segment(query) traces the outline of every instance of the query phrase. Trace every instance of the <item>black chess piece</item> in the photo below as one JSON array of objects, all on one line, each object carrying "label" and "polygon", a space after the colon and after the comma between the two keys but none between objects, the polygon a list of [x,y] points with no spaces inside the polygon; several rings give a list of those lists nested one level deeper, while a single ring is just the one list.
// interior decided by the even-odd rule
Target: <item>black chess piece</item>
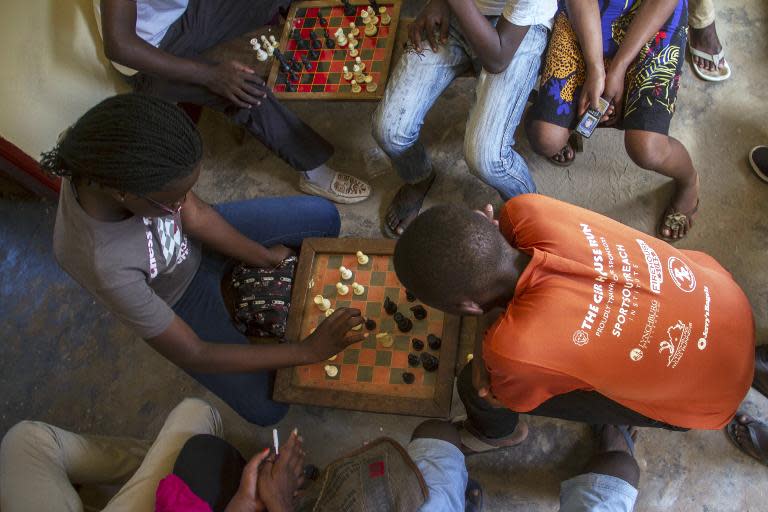
[{"label": "black chess piece", "polygon": [[307,71],[312,71],[313,67],[312,63],[305,57],[307,56],[302,56],[301,59],[302,64],[304,65],[304,69]]},{"label": "black chess piece", "polygon": [[392,301],[388,296],[386,296],[383,305],[385,312],[390,315],[394,315],[397,311],[397,304]]},{"label": "black chess piece", "polygon": [[413,353],[409,353],[408,356],[408,362],[409,366],[414,367],[416,367],[420,365],[420,359],[418,355]]},{"label": "black chess piece", "polygon": [[431,372],[437,370],[439,363],[439,359],[431,354],[425,352],[420,355],[422,366],[427,372]]},{"label": "black chess piece", "polygon": [[413,326],[413,322],[409,319],[407,318],[403,318],[402,322],[397,322],[397,326],[400,331],[404,333],[406,333],[412,330]]},{"label": "black chess piece", "polygon": [[315,60],[319,59],[320,55],[315,49],[310,49],[308,53],[308,57],[311,59]]},{"label": "black chess piece", "polygon": [[334,49],[335,47],[335,42],[333,38],[327,37],[325,41],[326,48],[330,49]]},{"label": "black chess piece", "polygon": [[376,329],[377,325],[376,321],[370,318],[365,321],[365,326],[367,330],[371,331],[375,329]]},{"label": "black chess piece", "polygon": [[441,346],[442,341],[441,338],[440,338],[433,334],[428,334],[427,339],[429,346],[432,350],[439,350]]},{"label": "black chess piece", "polygon": [[413,373],[409,372],[403,372],[402,375],[402,379],[404,383],[408,384],[412,384],[415,380],[415,376]]},{"label": "black chess piece", "polygon": [[344,13],[347,16],[355,16],[357,12],[356,8],[348,1],[350,0],[342,0],[343,5]]},{"label": "black chess piece", "polygon": [[369,0],[369,3],[373,9],[376,14],[378,14],[379,10],[379,5],[376,0]]},{"label": "black chess piece", "polygon": [[296,92],[296,88],[292,83],[288,82],[286,84],[286,91],[289,92]]},{"label": "black chess piece", "polygon": [[301,34],[299,30],[298,29],[294,29],[292,32],[292,38],[296,40],[297,41],[301,41]]},{"label": "black chess piece", "polygon": [[296,72],[292,71],[291,72],[289,76],[290,80],[294,82],[299,80],[299,77]]},{"label": "black chess piece", "polygon": [[324,27],[328,25],[328,21],[323,14],[319,12],[318,15],[318,21],[320,25]]},{"label": "black chess piece", "polygon": [[310,46],[309,42],[305,39],[302,39],[298,41],[297,46],[299,50],[309,50]]},{"label": "black chess piece", "polygon": [[406,291],[406,298],[408,302],[412,302],[416,299],[415,295],[411,292],[407,290]]},{"label": "black chess piece", "polygon": [[427,315],[427,311],[422,305],[418,305],[410,308],[411,312],[412,312],[415,319],[420,320],[425,319]]},{"label": "black chess piece", "polygon": [[322,43],[319,39],[318,34],[314,31],[310,33],[311,43],[312,48],[316,50],[322,48]]},{"label": "black chess piece", "polygon": [[414,350],[418,351],[422,351],[423,350],[425,345],[423,341],[417,338],[413,338],[412,341],[412,345]]},{"label": "black chess piece", "polygon": [[302,71],[303,67],[301,62],[297,60],[295,56],[292,58],[291,67],[293,71],[293,72],[298,73]]}]

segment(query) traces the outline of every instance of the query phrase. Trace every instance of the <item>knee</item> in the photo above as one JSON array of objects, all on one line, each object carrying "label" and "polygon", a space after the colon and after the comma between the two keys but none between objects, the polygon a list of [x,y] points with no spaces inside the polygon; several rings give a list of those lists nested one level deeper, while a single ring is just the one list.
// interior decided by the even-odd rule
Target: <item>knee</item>
[{"label": "knee", "polygon": [[327,237],[338,237],[340,232],[341,222],[340,215],[336,206],[330,200],[318,197],[313,196],[305,198],[309,203],[309,208],[311,213],[306,219],[313,219],[317,224],[317,231],[324,233],[320,236]]},{"label": "knee", "polygon": [[18,423],[11,428],[3,438],[0,447],[0,458],[4,459],[10,456],[11,453],[28,453],[31,451],[43,451],[56,446],[56,436],[50,426],[42,422],[25,420]]},{"label": "knee", "polygon": [[416,427],[412,435],[412,440],[421,438],[442,440],[450,443],[460,448],[461,442],[459,433],[456,427],[449,422],[440,420],[427,420]]},{"label": "knee", "polygon": [[485,180],[493,175],[494,169],[494,151],[496,154],[496,160],[499,160],[499,152],[500,148],[491,148],[489,143],[481,137],[466,137],[464,141],[464,157],[470,172],[479,178]]},{"label": "knee", "polygon": [[549,157],[559,152],[568,142],[569,131],[565,128],[547,122],[536,120],[526,119],[525,127],[527,136],[534,152],[542,156]]},{"label": "knee", "polygon": [[401,153],[415,142],[417,135],[407,128],[407,121],[403,122],[408,112],[403,105],[395,105],[393,101],[388,101],[385,97],[382,101],[374,114],[372,122],[372,136],[379,146],[388,154],[397,154]]},{"label": "knee", "polygon": [[198,426],[201,432],[208,433],[215,435],[220,435],[223,430],[221,417],[218,410],[205,401],[197,398],[186,398],[181,402],[170,413],[167,421],[179,425],[193,425]]},{"label": "knee", "polygon": [[668,137],[660,134],[639,130],[626,130],[624,137],[624,142],[627,153],[631,160],[638,166],[647,170],[654,170],[660,167],[667,155]]},{"label": "knee", "polygon": [[275,425],[283,419],[287,413],[289,408],[288,404],[283,404],[275,402],[269,402],[256,409],[247,410],[238,412],[244,419],[250,423],[263,427],[269,427]]}]

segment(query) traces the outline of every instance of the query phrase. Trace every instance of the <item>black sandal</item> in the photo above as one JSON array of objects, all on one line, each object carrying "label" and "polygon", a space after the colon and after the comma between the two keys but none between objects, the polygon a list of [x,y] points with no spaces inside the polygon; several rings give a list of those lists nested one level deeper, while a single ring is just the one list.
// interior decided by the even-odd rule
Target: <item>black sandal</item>
[{"label": "black sandal", "polygon": [[[566,145],[555,155],[548,158],[550,162],[560,167],[568,167],[574,163],[577,153],[583,152],[583,137],[579,134],[575,132],[572,132]],[[567,160],[561,161],[558,160],[554,157],[559,156],[564,157],[568,150],[573,151],[573,157]]]},{"label": "black sandal", "polygon": [[465,512],[481,512],[483,508],[483,491],[480,483],[469,477],[465,493]]}]

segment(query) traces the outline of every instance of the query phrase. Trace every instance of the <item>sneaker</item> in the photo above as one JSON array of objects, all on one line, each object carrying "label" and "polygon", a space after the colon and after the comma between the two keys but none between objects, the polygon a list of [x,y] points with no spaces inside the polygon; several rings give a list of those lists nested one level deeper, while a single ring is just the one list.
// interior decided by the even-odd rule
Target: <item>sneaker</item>
[{"label": "sneaker", "polygon": [[753,170],[759,178],[768,183],[768,146],[762,145],[761,146],[757,146],[752,149],[749,154],[749,161]]},{"label": "sneaker", "polygon": [[353,204],[363,201],[369,197],[372,190],[370,185],[364,181],[347,174],[336,172],[327,190],[317,185],[303,176],[300,177],[299,188],[302,192],[312,195],[319,196],[340,204]]}]

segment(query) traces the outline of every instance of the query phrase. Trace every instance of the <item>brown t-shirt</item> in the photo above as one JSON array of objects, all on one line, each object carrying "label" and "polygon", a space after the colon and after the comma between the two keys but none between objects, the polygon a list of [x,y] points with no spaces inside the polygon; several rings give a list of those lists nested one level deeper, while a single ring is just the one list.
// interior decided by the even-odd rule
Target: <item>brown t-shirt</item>
[{"label": "brown t-shirt", "polygon": [[201,259],[200,246],[183,234],[180,215],[151,218],[133,216],[120,222],[103,222],[90,217],[78,203],[71,182],[63,179],[60,195],[53,240],[54,254],[60,266],[76,281],[85,288],[122,321],[143,338],[152,338],[162,333],[170,324],[174,316],[171,307],[177,302],[189,285],[198,269]]},{"label": "brown t-shirt", "polygon": [[553,396],[576,390],[595,390],[613,400],[652,419],[687,428],[716,429],[723,427],[733,416],[750,386],[753,373],[755,333],[751,309],[747,298],[728,272],[711,257],[696,251],[679,250],[666,243],[596,213],[540,195],[522,195],[508,201],[500,213],[500,229],[509,243],[533,257],[521,276],[506,312],[487,332],[482,353],[490,372],[492,392],[509,408],[522,412],[530,411]]}]

